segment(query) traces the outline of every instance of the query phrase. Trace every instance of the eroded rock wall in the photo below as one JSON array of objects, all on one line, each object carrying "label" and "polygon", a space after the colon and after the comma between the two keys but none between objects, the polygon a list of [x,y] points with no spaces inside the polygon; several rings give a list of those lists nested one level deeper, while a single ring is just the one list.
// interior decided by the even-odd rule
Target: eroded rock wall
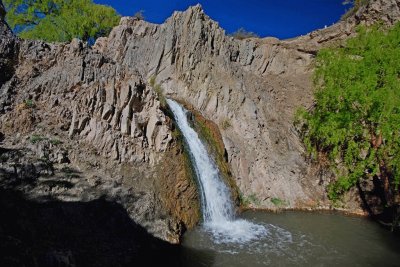
[{"label": "eroded rock wall", "polygon": [[299,201],[307,201],[309,198],[302,188],[301,179],[306,171],[306,165],[301,155],[301,148],[296,135],[292,132],[290,118],[293,107],[310,100],[310,83],[308,67],[312,60],[313,55],[284,47],[280,41],[274,38],[258,39],[251,39],[240,41],[227,36],[218,24],[205,15],[200,6],[195,6],[184,12],[177,12],[162,25],[156,25],[128,18],[123,18],[120,25],[113,30],[108,38],[102,38],[96,43],[95,48],[117,61],[121,61],[131,67],[138,65],[142,75],[149,78],[156,77],[167,95],[187,101],[207,117],[220,125],[224,124],[228,127],[221,127],[229,161],[240,190],[245,194],[257,194],[263,206],[270,207],[270,197],[279,197],[288,201],[292,207]]},{"label": "eroded rock wall", "polygon": [[330,173],[312,167],[304,158],[303,149],[296,132],[293,128],[293,114],[299,106],[311,107],[312,103],[312,78],[313,60],[318,50],[325,46],[340,42],[355,34],[357,25],[374,23],[380,20],[390,26],[400,18],[399,2],[394,0],[387,1],[373,0],[345,20],[325,29],[312,32],[304,36],[284,41],[272,38],[237,40],[226,35],[223,29],[206,15],[198,4],[184,12],[176,12],[163,24],[157,25],[130,18],[123,18],[120,25],[113,30],[108,38],[102,38],[97,41],[95,48],[117,61],[131,67],[137,66],[142,75],[148,78],[155,77],[157,82],[161,84],[166,95],[188,102],[220,126],[232,171],[242,194],[251,195],[257,199],[258,206],[264,208],[275,208],[272,199],[280,199],[288,208],[328,207],[329,203],[325,195],[325,186],[330,180]]},{"label": "eroded rock wall", "polygon": [[[132,219],[157,237],[177,244],[185,229],[194,226],[199,219],[198,198],[196,187],[189,172],[180,165],[183,157],[181,146],[171,135],[174,128],[170,118],[164,114],[156,92],[145,81],[135,67],[128,66],[112,59],[76,39],[69,44],[49,44],[38,41],[22,41],[13,36],[2,20],[1,27],[7,30],[1,34],[1,58],[7,60],[17,58],[11,65],[0,65],[2,69],[13,69],[1,85],[0,105],[1,109],[0,128],[2,143],[0,170],[1,186],[18,190],[34,199],[50,198],[65,201],[90,201],[101,197],[120,203],[128,212]],[[41,161],[46,163],[51,171],[42,171]],[[177,185],[166,187],[164,180]],[[12,49],[6,44],[13,44],[20,49]],[[170,163],[165,169],[166,161]]]},{"label": "eroded rock wall", "polygon": [[[2,87],[6,82],[10,80],[14,72],[15,66],[17,63],[18,50],[19,50],[18,42],[16,38],[12,33],[10,29],[4,20],[6,12],[3,5],[0,0],[0,36],[2,37],[0,40],[0,87]],[[0,91],[0,95],[4,98],[3,95],[5,95],[5,91],[11,89],[5,87]],[[0,103],[0,110],[3,108]]]}]

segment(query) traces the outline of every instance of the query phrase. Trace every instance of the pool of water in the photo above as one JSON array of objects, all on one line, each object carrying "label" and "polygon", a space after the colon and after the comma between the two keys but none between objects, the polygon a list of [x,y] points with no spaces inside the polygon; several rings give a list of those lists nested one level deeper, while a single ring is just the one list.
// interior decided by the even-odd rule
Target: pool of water
[{"label": "pool of water", "polygon": [[368,219],[329,213],[290,212],[274,213],[247,211],[239,217],[264,226],[266,230],[264,235],[256,240],[252,240],[248,242],[233,242],[226,243],[216,242],[215,236],[204,227],[200,226],[193,230],[186,233],[183,240],[181,259],[183,266],[277,266],[400,266],[400,238],[394,235]]}]

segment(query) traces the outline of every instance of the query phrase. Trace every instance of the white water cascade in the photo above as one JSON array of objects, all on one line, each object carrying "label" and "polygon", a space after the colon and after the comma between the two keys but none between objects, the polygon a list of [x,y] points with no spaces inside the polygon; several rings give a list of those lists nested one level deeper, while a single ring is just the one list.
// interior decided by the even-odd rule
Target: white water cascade
[{"label": "white water cascade", "polygon": [[209,156],[206,148],[200,139],[198,135],[190,125],[187,118],[187,111],[175,101],[168,99],[167,102],[174,115],[176,123],[181,131],[188,146],[191,157],[193,167],[198,178],[202,203],[202,210],[205,229],[213,234],[215,242],[220,243],[243,243],[261,238],[267,234],[267,230],[264,226],[255,224],[242,219],[236,219],[229,189],[221,179],[219,171],[215,163]]}]

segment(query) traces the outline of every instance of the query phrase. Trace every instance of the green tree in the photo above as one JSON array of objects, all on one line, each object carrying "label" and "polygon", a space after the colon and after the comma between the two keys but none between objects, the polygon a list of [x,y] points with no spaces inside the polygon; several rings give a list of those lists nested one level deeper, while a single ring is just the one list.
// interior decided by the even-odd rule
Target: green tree
[{"label": "green tree", "polygon": [[304,142],[310,154],[316,159],[321,156],[327,156],[338,177],[337,181],[328,186],[328,196],[335,201],[340,195],[354,186],[362,179],[374,179],[380,182],[384,192],[384,200],[388,206],[394,204],[395,196],[399,194],[400,174],[400,26],[399,23],[389,30],[385,31],[376,26],[371,29],[361,28],[357,37],[348,41],[345,47],[325,49],[320,52],[317,57],[317,67],[315,75],[315,106],[311,111],[299,110],[297,122],[302,126],[301,130]]},{"label": "green tree", "polygon": [[114,26],[118,24],[120,18],[116,11],[112,8],[107,6],[95,4],[90,0],[3,0],[7,11],[6,19],[9,24],[18,34],[21,38],[32,39],[39,39],[50,42],[59,41],[63,42],[72,40],[74,38],[79,38],[85,41],[93,40],[101,36],[107,35]]}]

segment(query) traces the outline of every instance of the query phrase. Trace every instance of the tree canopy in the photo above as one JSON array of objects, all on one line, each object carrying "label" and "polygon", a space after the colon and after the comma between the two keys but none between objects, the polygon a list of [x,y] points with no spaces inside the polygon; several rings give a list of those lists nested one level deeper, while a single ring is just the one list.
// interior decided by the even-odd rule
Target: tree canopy
[{"label": "tree canopy", "polygon": [[59,42],[69,41],[74,38],[78,38],[86,41],[100,37],[108,34],[114,26],[118,24],[120,17],[114,9],[108,6],[94,4],[92,0],[3,0],[7,11],[6,19],[11,27],[21,38],[32,39],[38,39],[50,42],[61,41]]},{"label": "tree canopy", "polygon": [[363,179],[373,179],[380,182],[384,191],[384,197],[387,205],[393,204],[394,196],[399,194],[400,172],[400,22],[389,31],[385,31],[376,26],[371,29],[361,28],[357,37],[348,41],[345,47],[324,49],[318,54],[315,81],[316,87],[314,108],[309,111],[303,110],[299,112],[299,117],[302,127],[303,140],[309,152],[316,158],[323,156],[328,158],[337,175],[338,179],[329,186],[328,191],[329,197],[334,200],[339,198],[341,194],[350,189]]}]

